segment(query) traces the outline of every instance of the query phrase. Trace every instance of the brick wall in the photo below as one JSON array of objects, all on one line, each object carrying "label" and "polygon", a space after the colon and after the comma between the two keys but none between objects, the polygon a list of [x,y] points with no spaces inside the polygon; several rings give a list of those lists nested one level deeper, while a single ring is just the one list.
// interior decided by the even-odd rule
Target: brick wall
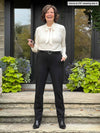
[{"label": "brick wall", "polygon": [[4,0],[0,0],[0,58],[4,56]]}]

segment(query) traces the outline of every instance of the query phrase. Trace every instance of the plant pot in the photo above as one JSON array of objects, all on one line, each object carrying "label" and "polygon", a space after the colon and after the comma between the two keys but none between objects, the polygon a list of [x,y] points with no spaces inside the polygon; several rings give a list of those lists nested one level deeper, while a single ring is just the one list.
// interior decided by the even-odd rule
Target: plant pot
[{"label": "plant pot", "polygon": [[79,92],[83,92],[83,87],[80,87],[76,89],[73,91]]},{"label": "plant pot", "polygon": [[0,96],[2,93],[2,87],[1,89],[2,83],[2,69],[0,67]]}]

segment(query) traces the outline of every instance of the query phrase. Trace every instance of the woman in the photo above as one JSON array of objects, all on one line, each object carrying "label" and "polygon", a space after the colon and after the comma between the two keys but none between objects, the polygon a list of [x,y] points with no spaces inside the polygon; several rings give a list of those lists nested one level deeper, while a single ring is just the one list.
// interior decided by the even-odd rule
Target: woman
[{"label": "woman", "polygon": [[36,28],[35,37],[35,44],[32,39],[28,39],[28,44],[31,48],[33,52],[37,52],[37,70],[36,85],[35,102],[34,106],[35,114],[35,121],[33,127],[34,129],[39,128],[40,124],[41,124],[43,108],[43,96],[45,84],[47,77],[49,71],[52,79],[55,97],[55,102],[58,120],[59,126],[60,128],[65,129],[66,127],[64,120],[64,113],[65,109],[64,107],[62,90],[63,81],[63,77],[64,61],[65,61],[67,57],[66,52],[65,35],[65,33],[66,35],[64,26],[56,23],[58,19],[59,15],[58,15],[56,7],[52,5],[47,5],[42,9],[42,13],[41,18],[42,20],[45,24]]}]

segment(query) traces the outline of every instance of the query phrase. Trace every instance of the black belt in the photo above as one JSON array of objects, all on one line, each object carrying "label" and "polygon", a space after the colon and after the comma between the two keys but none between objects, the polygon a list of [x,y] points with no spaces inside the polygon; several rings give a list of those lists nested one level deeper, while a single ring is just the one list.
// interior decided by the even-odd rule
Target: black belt
[{"label": "black belt", "polygon": [[45,51],[39,50],[39,52],[41,52],[49,54],[57,54],[62,52],[59,51]]}]

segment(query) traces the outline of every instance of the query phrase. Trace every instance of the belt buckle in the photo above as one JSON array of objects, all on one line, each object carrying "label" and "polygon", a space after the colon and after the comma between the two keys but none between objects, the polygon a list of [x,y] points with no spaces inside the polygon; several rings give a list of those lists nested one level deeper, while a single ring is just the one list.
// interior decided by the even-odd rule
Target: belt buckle
[{"label": "belt buckle", "polygon": [[51,55],[53,53],[50,51],[48,51],[48,54]]}]

